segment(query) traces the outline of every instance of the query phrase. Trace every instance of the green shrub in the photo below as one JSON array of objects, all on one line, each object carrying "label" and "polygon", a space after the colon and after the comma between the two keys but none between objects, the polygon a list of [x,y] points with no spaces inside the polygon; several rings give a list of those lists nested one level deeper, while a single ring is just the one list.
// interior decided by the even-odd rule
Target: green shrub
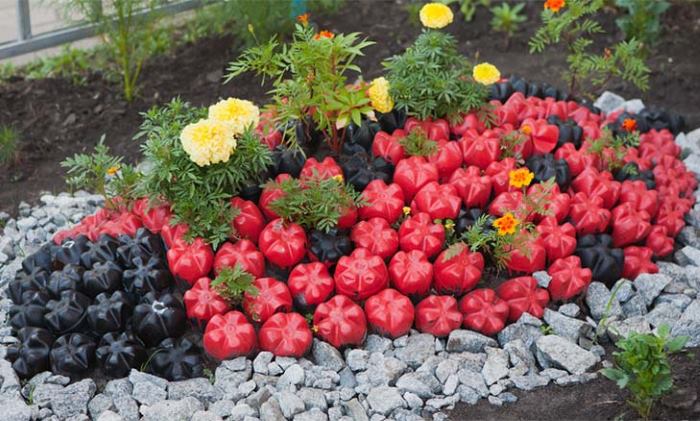
[{"label": "green shrub", "polygon": [[17,161],[20,135],[14,128],[7,126],[0,126],[0,165],[7,165]]},{"label": "green shrub", "polygon": [[248,49],[235,61],[229,64],[226,82],[246,72],[254,72],[264,80],[270,77],[273,86],[271,90],[277,122],[286,122],[293,120],[306,120],[306,116],[311,116],[316,129],[320,130],[331,147],[339,150],[344,131],[350,121],[360,126],[362,117],[368,115],[373,111],[368,98],[362,90],[349,87],[347,73],[352,72],[362,73],[354,60],[363,54],[362,50],[374,43],[365,39],[361,39],[359,33],[343,34],[333,34],[326,31],[317,33],[311,25],[297,24],[291,43],[282,45],[273,37],[267,43]]},{"label": "green shrub", "polygon": [[512,8],[508,2],[504,2],[499,5],[492,7],[490,10],[493,16],[490,23],[493,30],[497,32],[502,32],[505,34],[506,46],[508,45],[510,39],[518,30],[519,24],[525,22],[528,18],[525,16],[520,14],[526,4],[522,3],[515,4]]},{"label": "green shrub", "polygon": [[488,88],[473,81],[471,64],[458,52],[455,38],[449,34],[433,30],[425,30],[404,53],[390,58],[383,64],[387,71],[386,76],[389,82],[391,95],[398,109],[403,109],[410,115],[423,119],[430,117],[439,118],[456,118],[460,113],[478,109],[486,102]]},{"label": "green shrub", "polygon": [[100,194],[105,197],[107,207],[113,207],[117,205],[114,199],[119,198],[128,201],[136,199],[136,185],[140,179],[140,175],[133,166],[124,163],[122,157],[110,155],[109,147],[104,144],[104,134],[95,147],[93,152],[89,154],[77,154],[62,161],[61,166],[66,169],[66,181],[70,188],[75,190],[82,189]]},{"label": "green shrub", "polygon": [[604,33],[602,26],[594,19],[604,5],[604,0],[568,0],[564,9],[557,12],[545,9],[541,14],[542,25],[529,41],[530,53],[542,53],[547,47],[561,44],[568,50],[567,61],[569,67],[563,76],[569,83],[570,94],[584,93],[592,97],[594,92],[588,92],[588,88],[603,89],[611,80],[620,79],[633,83],[639,90],[647,91],[650,71],[645,62],[642,44],[635,39],[619,42],[597,54],[589,50],[593,43],[591,36]]},{"label": "green shrub", "polygon": [[631,40],[635,39],[642,42],[648,47],[656,43],[660,36],[662,27],[660,22],[661,16],[670,6],[669,2],[662,0],[615,0],[615,5],[627,12],[616,20],[616,24],[624,32],[626,40]]},{"label": "green shrub", "polygon": [[197,165],[183,149],[180,139],[180,133],[185,126],[207,116],[206,108],[194,107],[175,98],[167,106],[153,108],[143,115],[145,120],[137,137],[146,139],[141,148],[150,169],[145,172],[137,190],[140,195],[156,200],[161,199],[169,203],[176,223],[184,222],[190,227],[186,238],[201,237],[215,247],[231,235],[231,222],[236,212],[230,205],[230,198],[237,194],[241,188],[249,184],[257,184],[263,181],[257,178],[272,162],[269,151],[249,129],[238,138],[235,151],[227,162],[203,166]]},{"label": "green shrub", "polygon": [[669,354],[681,351],[689,337],[677,337],[672,340],[669,336],[669,325],[663,325],[658,328],[658,334],[633,332],[615,344],[621,350],[614,353],[615,367],[602,369],[602,374],[615,382],[622,389],[627,389],[632,395],[628,404],[634,408],[643,419],[649,419],[655,401],[672,389],[673,383]]}]

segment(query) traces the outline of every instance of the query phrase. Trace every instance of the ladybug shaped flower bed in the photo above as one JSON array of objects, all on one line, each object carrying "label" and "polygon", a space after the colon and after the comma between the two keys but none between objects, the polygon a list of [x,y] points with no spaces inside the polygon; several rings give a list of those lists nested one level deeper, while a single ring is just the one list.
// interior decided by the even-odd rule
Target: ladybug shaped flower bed
[{"label": "ladybug shaped flower bed", "polygon": [[[316,337],[338,348],[361,346],[369,332],[395,339],[415,330],[443,338],[464,327],[492,337],[526,313],[541,319],[548,305],[574,300],[594,281],[611,286],[621,278],[659,271],[656,261],[673,253],[675,240],[695,202],[696,179],[685,167],[668,128],[642,123],[631,133],[617,120],[569,100],[555,88],[495,77],[490,83],[493,124],[484,124],[475,109],[448,121],[385,105],[389,91],[370,100],[375,110],[325,124],[314,119],[316,108],[300,119],[279,122],[273,113],[251,112],[244,128],[218,141],[236,140],[227,157],[220,156],[222,148],[197,149],[187,135],[197,124],[225,132],[240,123],[204,119],[187,125],[177,145],[192,173],[216,174],[224,192],[210,203],[187,203],[191,206],[220,206],[217,213],[193,215],[166,194],[129,201],[120,198],[67,231],[56,234],[54,241],[26,258],[16,278],[9,283],[10,325],[18,339],[6,354],[23,379],[47,369],[76,378],[98,367],[108,376],[121,376],[149,361],[150,372],[174,380],[203,375],[208,359],[217,361],[269,351],[278,356],[299,358],[308,355]],[[532,273],[545,270],[552,280],[542,289]],[[635,137],[624,146],[603,141],[610,138]],[[299,149],[287,144],[284,133],[295,133]],[[358,96],[373,89],[361,82]],[[239,163],[252,148],[259,154]]]}]

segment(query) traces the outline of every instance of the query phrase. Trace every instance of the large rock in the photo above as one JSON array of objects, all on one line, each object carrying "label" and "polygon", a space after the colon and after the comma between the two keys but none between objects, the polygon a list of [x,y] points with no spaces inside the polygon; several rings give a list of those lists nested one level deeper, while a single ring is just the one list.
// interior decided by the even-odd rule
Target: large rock
[{"label": "large rock", "polygon": [[689,338],[686,347],[695,347],[700,345],[700,300],[695,300],[685,309],[680,318],[673,327],[671,334],[674,336],[688,336]]},{"label": "large rock", "polygon": [[186,397],[180,400],[166,400],[158,402],[152,405],[143,405],[140,409],[143,421],[189,421],[196,412],[204,409],[203,404],[197,399],[193,397]]},{"label": "large rock", "polygon": [[682,313],[682,311],[672,304],[667,302],[663,302],[656,305],[650,312],[645,315],[645,319],[650,323],[653,328],[657,328],[665,324],[672,328],[680,318]]},{"label": "large rock", "polygon": [[184,380],[182,381],[170,382],[168,386],[168,399],[173,400],[179,400],[185,397],[191,396],[196,398],[204,403],[211,402],[221,399],[221,391],[215,388],[207,378],[194,378],[192,379]]},{"label": "large rock", "polygon": [[637,316],[620,321],[616,320],[611,321],[608,326],[607,329],[608,334],[613,342],[617,342],[618,340],[626,338],[631,332],[642,333],[650,333],[651,329],[648,321],[642,316]]},{"label": "large rock", "polygon": [[395,350],[395,357],[409,365],[408,366],[416,368],[423,364],[426,360],[435,354],[435,337],[429,334],[414,334],[409,337],[405,347],[399,348]]},{"label": "large rock", "polygon": [[700,266],[700,249],[695,248],[690,246],[686,246],[677,252],[691,264],[695,266]]},{"label": "large rock", "polygon": [[644,299],[646,305],[650,306],[663,290],[671,281],[671,278],[663,274],[657,274],[641,274],[636,278],[634,283],[637,290]]},{"label": "large rock", "polygon": [[96,385],[92,379],[85,379],[81,381],[68,386],[61,390],[51,397],[51,407],[54,414],[61,419],[66,419],[81,414],[87,414],[87,405],[94,395],[96,390]]},{"label": "large rock", "polygon": [[600,97],[598,97],[594,103],[594,106],[600,109],[603,113],[608,114],[619,108],[623,107],[625,100],[624,98],[616,94],[609,91],[605,91]]},{"label": "large rock", "polygon": [[30,421],[32,416],[32,409],[25,403],[23,399],[2,395],[0,395],[0,408],[1,414],[0,419],[11,421]]},{"label": "large rock", "polygon": [[622,309],[618,300],[616,299],[612,299],[612,293],[603,283],[597,282],[593,282],[589,285],[585,300],[589,308],[592,317],[596,320],[600,320],[604,318],[609,318],[613,316],[622,316]]},{"label": "large rock", "polygon": [[385,386],[381,386],[371,390],[367,397],[367,401],[372,411],[373,411],[382,415],[387,416],[396,409],[401,408],[405,408],[407,405],[400,393],[398,388]]},{"label": "large rock", "polygon": [[555,335],[547,335],[538,339],[535,344],[537,358],[540,364],[544,368],[562,368],[573,374],[580,374],[585,372],[592,368],[599,360],[596,355],[572,343],[566,339]]},{"label": "large rock", "polygon": [[544,314],[544,319],[556,335],[563,337],[574,343],[577,343],[579,338],[582,334],[586,335],[590,334],[591,327],[583,321],[566,316],[558,312],[547,309],[546,308]]},{"label": "large rock", "polygon": [[487,385],[491,385],[500,379],[505,377],[508,375],[509,361],[508,353],[502,349],[498,348],[486,347],[487,358],[483,367],[481,373]]},{"label": "large rock", "polygon": [[166,389],[168,384],[167,380],[162,378],[132,369],[129,376],[129,380],[132,384],[133,388],[132,395],[134,399],[143,405],[153,405],[158,402],[165,400],[167,397],[167,393]]},{"label": "large rock", "polygon": [[314,339],[312,350],[312,354],[316,363],[317,364],[337,372],[345,367],[345,362],[340,353],[336,348],[329,344],[320,340]]},{"label": "large rock", "polygon": [[407,373],[400,377],[396,383],[396,386],[402,393],[409,392],[413,393],[424,399],[431,398],[435,396],[442,388],[439,380],[432,374],[426,371],[417,371],[408,373]]},{"label": "large rock", "polygon": [[496,347],[497,343],[494,339],[470,330],[455,330],[450,333],[447,341],[446,350],[450,352],[468,352],[477,353],[484,352],[485,347]]}]

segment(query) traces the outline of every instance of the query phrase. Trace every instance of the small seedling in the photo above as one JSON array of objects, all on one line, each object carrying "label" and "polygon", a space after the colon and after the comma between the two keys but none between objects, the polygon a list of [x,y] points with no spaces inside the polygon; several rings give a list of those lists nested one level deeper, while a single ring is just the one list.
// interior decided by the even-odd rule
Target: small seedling
[{"label": "small seedling", "polygon": [[16,162],[18,158],[19,134],[14,128],[7,126],[0,126],[0,165],[8,165],[11,163]]},{"label": "small seedling", "polygon": [[512,7],[508,2],[504,2],[501,4],[491,8],[491,13],[494,14],[490,23],[493,30],[505,34],[505,40],[504,47],[507,49],[509,45],[511,37],[518,31],[519,24],[526,21],[526,16],[520,14],[522,11],[525,5],[524,3],[518,3]]},{"label": "small seedling", "polygon": [[236,264],[233,268],[223,268],[215,279],[211,283],[212,288],[223,298],[234,304],[241,303],[244,293],[256,296],[257,290],[252,284],[255,279],[255,277],[243,269],[240,264]]},{"label": "small seedling", "polygon": [[615,344],[621,350],[614,352],[615,367],[611,368],[605,368],[600,372],[607,378],[614,381],[622,389],[627,389],[632,396],[627,402],[645,420],[649,419],[654,403],[661,397],[671,391],[673,384],[669,355],[681,351],[689,337],[681,336],[671,339],[669,326],[664,324],[659,327],[657,333],[642,333],[632,332],[625,338]]}]

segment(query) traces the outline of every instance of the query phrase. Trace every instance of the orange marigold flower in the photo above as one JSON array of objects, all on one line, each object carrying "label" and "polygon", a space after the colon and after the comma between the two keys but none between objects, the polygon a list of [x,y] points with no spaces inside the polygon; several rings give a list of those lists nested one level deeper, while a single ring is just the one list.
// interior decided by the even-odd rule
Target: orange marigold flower
[{"label": "orange marigold flower", "polygon": [[635,119],[631,118],[627,118],[623,120],[622,124],[622,128],[626,131],[631,133],[637,130],[637,123]]},{"label": "orange marigold flower", "polygon": [[521,188],[530,185],[535,175],[527,168],[521,168],[516,170],[511,170],[509,173],[509,182],[510,186],[517,188]]},{"label": "orange marigold flower", "polygon": [[298,15],[296,18],[297,22],[298,22],[304,26],[307,26],[309,21],[309,13],[303,13],[305,14]]},{"label": "orange marigold flower", "polygon": [[327,39],[331,39],[335,36],[333,32],[326,30],[322,30],[318,32],[314,37],[315,40],[319,40],[324,38]]},{"label": "orange marigold flower", "polygon": [[555,13],[559,12],[566,4],[566,0],[546,0],[544,4],[544,8],[550,10]]},{"label": "orange marigold flower", "polygon": [[502,236],[510,234],[514,234],[519,223],[518,219],[511,213],[509,212],[497,219],[493,222],[493,226],[498,230],[498,234]]}]

